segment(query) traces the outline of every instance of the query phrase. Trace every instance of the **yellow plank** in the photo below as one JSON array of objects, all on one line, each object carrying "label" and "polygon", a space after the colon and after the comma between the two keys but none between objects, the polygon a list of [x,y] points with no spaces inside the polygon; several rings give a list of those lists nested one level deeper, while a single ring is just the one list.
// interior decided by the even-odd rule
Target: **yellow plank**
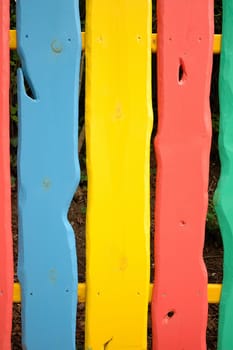
[{"label": "yellow plank", "polygon": [[[214,42],[213,53],[217,54],[220,53],[221,45],[221,34],[215,34],[214,37]],[[10,48],[12,49],[16,49],[17,45],[16,40],[16,31],[14,30],[10,30]],[[153,53],[157,52],[157,34],[155,33],[153,33],[151,39],[151,48]],[[85,34],[83,31],[82,36],[82,49],[85,50]]]},{"label": "yellow plank", "polygon": [[[211,304],[216,304],[220,302],[220,298],[222,286],[221,284],[208,284],[208,302]],[[14,284],[13,300],[16,304],[21,302],[21,293],[20,286],[19,282]],[[86,299],[86,294],[85,296],[86,291],[86,287],[85,283],[80,283],[79,286],[78,292],[78,296],[79,302],[83,303]],[[149,297],[148,302],[150,303],[151,301],[153,284],[150,284]]]},{"label": "yellow plank", "polygon": [[86,124],[88,187],[87,228],[87,287],[86,324],[86,349],[103,349],[108,343],[107,350],[120,349],[146,349],[147,339],[147,315],[149,288],[150,262],[150,253],[149,168],[150,137],[152,126],[151,81],[151,1],[117,0],[90,0],[87,2],[86,43]]}]

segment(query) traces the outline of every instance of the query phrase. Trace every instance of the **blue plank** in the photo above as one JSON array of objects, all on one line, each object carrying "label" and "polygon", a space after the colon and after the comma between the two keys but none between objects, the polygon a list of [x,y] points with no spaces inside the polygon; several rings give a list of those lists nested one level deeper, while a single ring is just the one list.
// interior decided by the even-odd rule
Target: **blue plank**
[{"label": "blue plank", "polygon": [[65,350],[75,349],[76,312],[77,300],[77,260],[74,233],[67,217],[68,209],[80,178],[80,174],[77,151],[78,147],[78,88],[81,47],[81,37],[78,0],[17,0],[17,33],[18,51],[21,59],[22,67],[18,72],[19,134],[18,167],[19,187],[19,247],[18,274],[22,289],[22,309],[23,347],[28,350]]}]

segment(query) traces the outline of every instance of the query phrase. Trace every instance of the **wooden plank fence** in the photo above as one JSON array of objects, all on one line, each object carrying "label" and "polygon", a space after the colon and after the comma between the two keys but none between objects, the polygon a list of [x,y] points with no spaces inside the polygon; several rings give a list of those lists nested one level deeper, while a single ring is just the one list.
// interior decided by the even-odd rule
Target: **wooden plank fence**
[{"label": "wooden plank fence", "polygon": [[[232,34],[231,23],[233,8],[229,0],[224,0],[223,38],[213,33],[213,1],[179,1],[158,0],[158,34],[151,34],[151,1],[87,1],[86,32],[81,34],[78,4],[76,0],[17,1],[17,32],[9,29],[9,0],[0,2],[0,349],[9,350],[11,346],[12,301],[22,303],[22,343],[26,350],[75,349],[76,315],[76,302],[86,302],[86,349],[147,349],[148,303],[152,302],[153,350],[178,349],[207,349],[205,339],[208,303],[219,303],[222,285],[208,284],[202,256],[207,200],[211,122],[209,101],[212,55],[220,53],[222,40],[220,86],[221,120],[220,127],[220,154],[222,165],[221,176],[215,198],[224,244],[224,275],[218,341],[218,350],[233,350],[232,331],[232,216],[232,119]],[[67,218],[68,209],[80,177],[77,151],[78,117],[78,82],[81,50],[86,50],[86,133],[88,182],[87,233],[87,274],[85,283],[78,283],[76,250],[73,232]],[[11,228],[9,131],[9,48],[18,50],[22,65],[18,74],[19,116],[18,186],[19,214],[19,251],[18,272],[20,283],[13,283],[13,262]],[[157,169],[155,221],[155,284],[150,284],[150,240],[149,175],[150,141],[152,125],[151,80],[151,52],[158,55],[158,130],[155,142]]]}]

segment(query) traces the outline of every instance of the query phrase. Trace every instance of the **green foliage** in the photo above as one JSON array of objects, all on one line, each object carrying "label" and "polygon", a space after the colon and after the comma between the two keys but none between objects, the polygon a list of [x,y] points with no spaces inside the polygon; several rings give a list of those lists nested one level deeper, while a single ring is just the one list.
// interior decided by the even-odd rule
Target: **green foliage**
[{"label": "green foliage", "polygon": [[221,33],[222,19],[222,0],[216,0],[214,6],[214,12],[215,28],[215,33]]},{"label": "green foliage", "polygon": [[86,207],[84,206],[81,207],[81,212],[82,214],[86,214]]},{"label": "green foliage", "polygon": [[15,29],[16,27],[16,4],[15,0],[10,0],[10,25],[11,29]]},{"label": "green foliage", "polygon": [[87,175],[86,174],[82,172],[81,174],[81,178],[80,181],[83,182],[87,182]]},{"label": "green foliage", "polygon": [[[10,112],[10,132],[11,138],[10,143],[11,157],[10,155],[11,165],[11,181],[12,187],[16,187],[17,171],[17,156],[18,134],[18,126],[17,103],[17,81],[16,77],[17,73],[17,69],[19,65],[19,61],[18,56],[16,51],[11,51],[10,54]],[[16,5],[14,0],[10,0],[10,23],[11,29],[16,29]]]},{"label": "green foliage", "polygon": [[209,204],[207,216],[206,223],[206,227],[207,231],[215,231],[219,230],[219,226],[217,218],[216,213],[213,202],[211,201]]},{"label": "green foliage", "polygon": [[12,181],[12,185],[16,184],[17,172],[17,156],[18,134],[18,125],[17,102],[17,80],[16,82],[17,69],[19,65],[19,62],[17,54],[15,51],[11,51],[10,67],[11,71],[10,76],[11,83],[10,96],[10,134],[11,139],[10,143],[11,153],[11,167]]},{"label": "green foliage", "polygon": [[213,113],[212,114],[212,126],[213,132],[218,133],[219,129],[219,116],[220,118],[219,114]]}]

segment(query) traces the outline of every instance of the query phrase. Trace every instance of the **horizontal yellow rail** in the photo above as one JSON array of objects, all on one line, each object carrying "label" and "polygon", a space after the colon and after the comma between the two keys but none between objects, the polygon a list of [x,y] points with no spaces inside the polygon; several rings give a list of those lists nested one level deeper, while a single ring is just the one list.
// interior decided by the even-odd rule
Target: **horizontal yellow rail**
[{"label": "horizontal yellow rail", "polygon": [[[17,47],[17,43],[16,30],[10,30],[10,48],[11,50],[15,50]],[[86,33],[82,32],[82,50],[86,49],[85,48],[85,34]]]},{"label": "horizontal yellow rail", "polygon": [[[220,284],[208,284],[208,302],[211,304],[215,304],[219,303],[220,299],[222,285]],[[84,283],[79,283],[78,292],[78,298],[80,303],[81,303],[85,302],[86,294],[86,284]],[[14,283],[13,300],[16,304],[21,302],[21,293],[20,284],[18,283]],[[151,300],[153,284],[150,284],[150,288],[149,303]]]},{"label": "horizontal yellow rail", "polygon": [[[21,288],[19,283],[14,283],[13,296],[13,302],[18,303],[22,302],[21,301]],[[79,283],[78,292],[78,298],[81,303],[85,302],[86,288],[86,287],[85,283]]]},{"label": "horizontal yellow rail", "polygon": [[[213,53],[216,54],[220,53],[221,47],[221,34],[215,34],[214,37]],[[10,30],[10,49],[15,50],[17,46],[16,34],[16,30]],[[157,34],[153,33],[155,34],[152,34],[151,45],[152,51],[154,54],[157,50]],[[85,32],[82,32],[82,49],[85,50]]]}]

